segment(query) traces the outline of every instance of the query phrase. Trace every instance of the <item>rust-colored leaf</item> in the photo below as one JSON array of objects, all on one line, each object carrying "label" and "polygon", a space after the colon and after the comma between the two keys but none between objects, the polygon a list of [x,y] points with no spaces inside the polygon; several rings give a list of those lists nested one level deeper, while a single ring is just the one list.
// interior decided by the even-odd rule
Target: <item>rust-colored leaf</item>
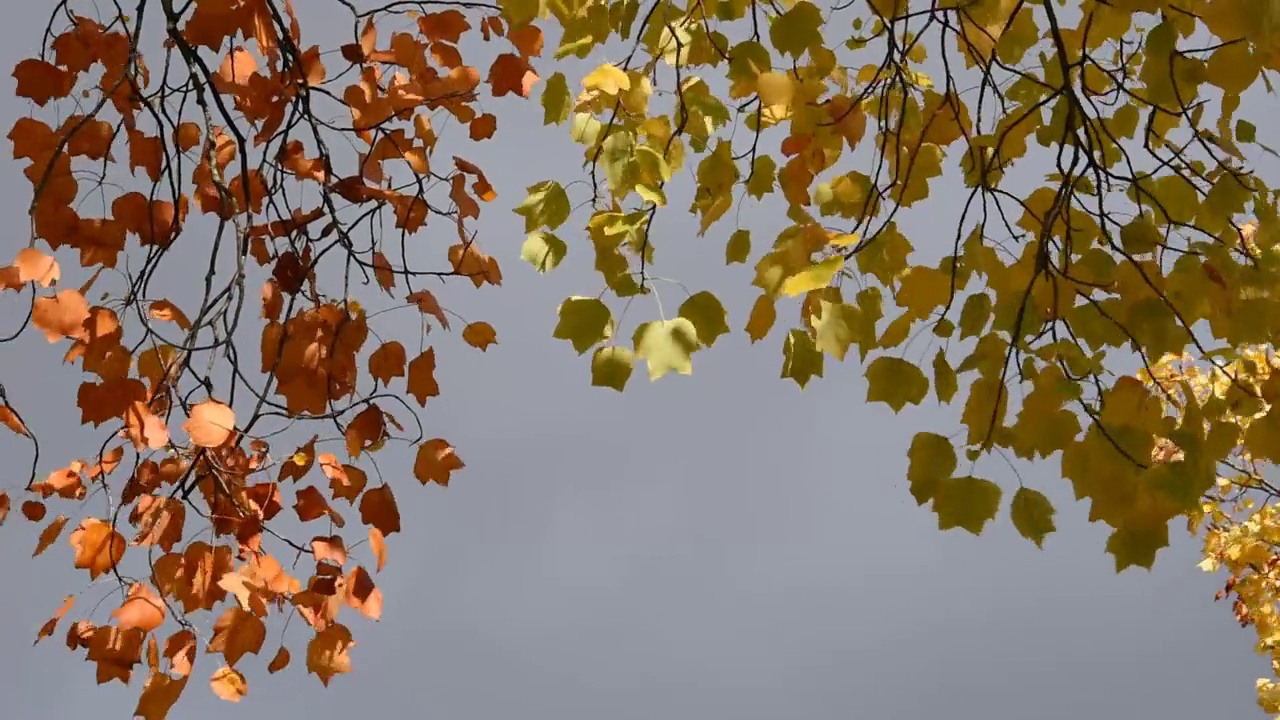
[{"label": "rust-colored leaf", "polygon": [[35,643],[39,643],[43,638],[52,636],[60,619],[73,607],[75,599],[75,595],[67,595],[58,609],[50,619],[45,622],[39,630],[36,638]]},{"label": "rust-colored leaf", "polygon": [[392,340],[385,343],[369,356],[369,374],[389,388],[392,378],[404,377],[407,358],[405,349],[400,342]]},{"label": "rust-colored leaf", "polygon": [[69,520],[66,516],[60,515],[52,521],[41,531],[33,557],[37,556],[44,552],[58,537]]},{"label": "rust-colored leaf", "polygon": [[436,367],[435,348],[429,347],[408,364],[407,373],[408,391],[424,408],[428,398],[440,395],[440,390],[434,375]]},{"label": "rust-colored leaf", "polygon": [[463,340],[473,347],[486,351],[489,346],[498,342],[495,329],[487,322],[480,321],[468,324],[462,331]]},{"label": "rust-colored leaf", "polygon": [[234,666],[246,654],[259,654],[266,638],[266,627],[262,620],[254,614],[239,607],[230,607],[215,622],[212,636],[206,651],[210,653],[222,653],[228,666]]},{"label": "rust-colored leaf", "polygon": [[291,657],[287,648],[281,646],[277,651],[269,663],[267,669],[269,674],[274,674],[284,669],[289,664]]},{"label": "rust-colored leaf", "polygon": [[376,528],[385,536],[400,531],[400,516],[395,498],[390,486],[384,485],[366,490],[359,504],[362,523]]},{"label": "rust-colored leaf", "polygon": [[434,482],[443,487],[447,487],[453,471],[464,468],[465,464],[456,454],[454,448],[446,440],[435,438],[426,441],[419,446],[414,467],[414,476],[424,485],[430,482]]}]

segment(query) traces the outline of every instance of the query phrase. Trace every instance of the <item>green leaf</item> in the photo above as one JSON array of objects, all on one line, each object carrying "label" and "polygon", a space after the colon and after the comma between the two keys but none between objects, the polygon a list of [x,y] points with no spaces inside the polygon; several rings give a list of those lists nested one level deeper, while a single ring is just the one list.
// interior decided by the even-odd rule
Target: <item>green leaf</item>
[{"label": "green leaf", "polygon": [[1002,493],[1000,487],[991,481],[970,476],[945,479],[939,483],[932,507],[937,515],[939,530],[946,530],[959,527],[977,536],[981,533],[987,521],[992,520],[998,512]]},{"label": "green leaf", "polygon": [[622,392],[634,369],[635,356],[630,349],[619,346],[603,346],[596,349],[593,355],[591,363],[591,385],[598,387],[606,387]]},{"label": "green leaf", "polygon": [[1235,138],[1241,142],[1250,143],[1256,142],[1256,127],[1251,123],[1242,119],[1236,120],[1235,131]]},{"label": "green leaf", "polygon": [[1038,491],[1020,486],[1010,505],[1010,516],[1014,526],[1020,534],[1042,548],[1044,538],[1056,530],[1053,518],[1055,510],[1047,497]]},{"label": "green leaf", "polygon": [[807,0],[800,0],[794,6],[774,19],[769,30],[770,42],[779,52],[798,58],[812,47],[823,43],[820,29],[823,23],[822,13],[817,6]]},{"label": "green leaf", "polygon": [[[541,99],[541,103],[544,110],[544,126],[562,123],[568,118],[571,107],[571,101],[566,78],[562,73],[557,72],[548,78],[544,87]],[[534,1],[535,8],[538,0]]]},{"label": "green leaf", "polygon": [[917,432],[913,438],[908,453],[909,462],[907,474],[911,493],[918,505],[923,505],[934,498],[940,483],[951,477],[957,466],[957,458],[954,447],[948,439],[934,432]]},{"label": "green leaf", "polygon": [[600,298],[572,297],[563,302],[558,310],[559,320],[553,332],[553,338],[570,341],[580,355],[584,353],[593,346],[610,338],[613,330],[613,320],[611,311]]},{"label": "green leaf", "polygon": [[552,231],[557,228],[567,220],[571,210],[570,203],[564,188],[556,181],[543,181],[528,187],[527,196],[513,211],[525,218],[525,232],[531,232],[543,226]]},{"label": "green leaf", "polygon": [[908,404],[920,404],[928,392],[929,382],[920,368],[909,362],[898,358],[882,355],[873,360],[868,366],[865,374],[868,382],[866,402],[884,402],[898,413]]},{"label": "green leaf", "polygon": [[708,291],[702,291],[688,297],[678,310],[678,315],[690,321],[696,329],[697,338],[702,345],[711,347],[718,337],[729,332],[730,328],[727,323],[727,312],[717,297]]},{"label": "green leaf", "polygon": [[691,355],[698,347],[697,329],[691,321],[685,318],[677,318],[671,320],[646,322],[638,326],[633,336],[636,356],[646,361],[650,380],[655,380],[672,371],[684,375],[690,375],[692,371]]},{"label": "green leaf", "polygon": [[750,231],[743,229],[739,229],[731,235],[726,246],[726,265],[738,263],[745,263],[749,257],[751,248]]},{"label": "green leaf", "polygon": [[824,369],[824,356],[816,347],[808,332],[802,329],[792,329],[785,340],[783,349],[784,359],[781,377],[793,379],[803,389],[813,377],[822,377]]},{"label": "green leaf", "polygon": [[537,231],[529,234],[522,246],[520,255],[521,259],[532,264],[538,272],[544,273],[556,268],[567,254],[567,246],[565,242],[550,232]]}]

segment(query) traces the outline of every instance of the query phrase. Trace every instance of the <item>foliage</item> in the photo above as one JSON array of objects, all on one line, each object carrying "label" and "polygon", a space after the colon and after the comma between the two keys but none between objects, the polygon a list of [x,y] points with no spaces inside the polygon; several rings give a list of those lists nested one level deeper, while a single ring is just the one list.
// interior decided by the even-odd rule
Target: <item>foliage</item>
[{"label": "foliage", "polygon": [[[499,141],[509,108],[537,94],[545,125],[564,125],[582,149],[583,178],[547,177],[513,205],[528,234],[518,254],[539,272],[551,272],[585,246],[604,284],[562,302],[553,334],[589,358],[591,385],[624,391],[642,360],[650,379],[693,372],[695,355],[741,326],[753,344],[775,334],[782,343],[782,375],[802,388],[857,350],[870,401],[898,411],[932,401],[959,409],[959,433],[920,432],[912,439],[906,471],[912,497],[936,512],[939,527],[979,533],[1002,512],[1037,546],[1057,529],[1048,494],[1021,481],[1011,496],[992,477],[1000,465],[1061,458],[1062,474],[1112,533],[1107,546],[1118,569],[1151,566],[1176,518],[1205,535],[1205,569],[1228,568],[1236,614],[1278,663],[1279,533],[1266,469],[1280,443],[1280,373],[1273,376],[1280,228],[1276,196],[1254,168],[1272,152],[1241,109],[1280,68],[1280,10],[1263,0],[1037,0],[860,0],[823,7],[806,0],[514,0],[331,5],[353,19],[347,41],[307,45],[291,0],[140,0],[131,13],[92,14],[58,3],[39,54],[16,65],[17,93],[35,106],[8,134],[32,187],[30,242],[0,274],[3,296],[27,310],[11,341],[40,333],[87,376],[76,393],[81,423],[103,431],[97,447],[41,478],[41,434],[4,392],[0,419],[34,450],[20,514],[40,526],[37,556],[68,532],[75,567],[118,587],[118,604],[105,623],[72,622],[66,644],[95,663],[99,682],[129,681],[137,665],[148,665],[136,714],[163,718],[191,678],[199,647],[222,656],[208,675],[215,695],[236,702],[249,688],[238,661],[267,649],[268,621],[282,632],[269,672],[290,664],[283,628],[294,613],[306,621],[305,666],[324,683],[351,669],[352,633],[339,611],[379,618],[387,538],[402,528],[395,493],[374,459],[389,442],[416,446],[415,478],[444,487],[464,464],[448,440],[424,433],[416,410],[438,395],[436,340],[485,350],[498,341],[494,326],[461,318],[444,288],[500,286],[503,271],[476,239],[475,221],[497,196],[483,169],[463,158],[465,144]],[[725,265],[750,264],[754,301],[742,319],[713,292],[655,278],[657,217],[684,191],[700,235],[723,238]],[[785,227],[766,244],[739,222],[747,200],[785,206]],[[419,338],[382,339],[374,319],[403,311],[421,316]],[[413,237],[442,223],[458,240],[442,248]],[[1280,713],[1280,686],[1262,680],[1259,703]],[[270,442],[288,430],[312,439],[281,453]],[[286,571],[288,553],[316,563],[307,578]],[[51,636],[78,596],[70,595],[37,637]],[[544,81],[532,64],[554,42],[553,68]],[[577,75],[568,59],[619,56]],[[258,344],[260,368],[241,362],[243,343]],[[626,311],[639,297],[648,315],[625,327]],[[63,285],[62,270],[78,253],[80,276]],[[286,496],[306,542],[287,529]],[[443,134],[449,120],[467,126],[465,139]],[[685,295],[678,305],[660,302],[669,285]],[[0,522],[14,501],[0,494]],[[211,634],[194,619],[214,615]]]}]

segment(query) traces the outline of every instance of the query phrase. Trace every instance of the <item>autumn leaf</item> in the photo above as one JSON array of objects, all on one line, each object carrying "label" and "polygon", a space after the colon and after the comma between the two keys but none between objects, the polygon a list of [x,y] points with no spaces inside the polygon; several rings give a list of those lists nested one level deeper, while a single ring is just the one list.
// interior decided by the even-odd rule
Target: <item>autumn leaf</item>
[{"label": "autumn leaf", "polygon": [[247,681],[241,673],[229,667],[221,667],[211,676],[210,685],[213,692],[219,698],[232,702],[237,702],[247,694]]},{"label": "autumn leaf", "polygon": [[69,543],[75,552],[74,567],[88,570],[91,580],[115,568],[125,553],[126,541],[108,522],[93,518],[85,518],[69,537]]},{"label": "autumn leaf", "polygon": [[235,432],[236,422],[234,411],[228,406],[211,398],[192,406],[188,419],[182,427],[190,437],[192,444],[200,447],[213,448],[218,447],[229,441]]},{"label": "autumn leaf", "polygon": [[489,346],[498,342],[496,332],[492,326],[485,322],[474,322],[467,325],[462,332],[462,337],[467,344],[479,349],[485,352]]},{"label": "autumn leaf", "polygon": [[419,446],[414,467],[414,476],[424,485],[430,482],[434,482],[443,487],[447,487],[453,471],[463,469],[465,465],[455,452],[453,447],[444,439],[434,438],[426,441]]}]

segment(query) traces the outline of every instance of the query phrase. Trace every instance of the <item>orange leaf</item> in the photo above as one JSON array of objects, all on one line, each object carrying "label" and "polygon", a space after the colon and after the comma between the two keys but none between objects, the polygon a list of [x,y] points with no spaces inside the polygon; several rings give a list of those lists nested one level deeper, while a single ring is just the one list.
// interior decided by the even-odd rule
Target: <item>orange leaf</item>
[{"label": "orange leaf", "polygon": [[359,456],[362,452],[374,450],[387,438],[386,422],[384,414],[376,404],[372,403],[354,417],[345,430],[346,448],[349,455],[354,458]]},{"label": "orange leaf", "polygon": [[231,408],[220,402],[210,399],[192,406],[188,420],[184,423],[183,428],[190,436],[193,445],[212,448],[221,446],[231,438],[235,429],[235,414]]},{"label": "orange leaf", "polygon": [[88,570],[91,578],[96,579],[99,575],[116,567],[124,555],[126,548],[126,541],[108,522],[94,518],[87,518],[81,521],[80,526],[69,536],[69,544],[75,549],[74,568]]},{"label": "orange leaf", "polygon": [[7,492],[0,492],[0,525],[3,525],[10,511],[11,505],[11,501]]},{"label": "orange leaf", "polygon": [[189,679],[186,675],[176,678],[164,673],[153,673],[148,679],[143,689],[134,712],[134,717],[139,717],[143,720],[165,720],[169,712],[181,695]]},{"label": "orange leaf", "polygon": [[55,630],[58,621],[73,607],[75,598],[74,595],[68,595],[53,616],[43,624],[38,633],[35,643],[39,643],[43,638],[51,636]]},{"label": "orange leaf", "polygon": [[449,329],[449,322],[443,310],[438,301],[430,291],[425,290],[421,290],[410,294],[406,297],[406,301],[411,304],[415,304],[421,312],[431,315],[437,319],[443,329]]},{"label": "orange leaf", "polygon": [[151,304],[150,309],[150,314],[152,318],[164,321],[171,321],[178,325],[182,330],[188,330],[192,327],[190,321],[182,310],[169,300],[159,300]]},{"label": "orange leaf", "polygon": [[421,406],[425,407],[428,398],[437,396],[441,393],[434,377],[436,362],[434,348],[429,348],[409,363],[407,370],[408,392],[415,397]]},{"label": "orange leaf", "polygon": [[468,344],[483,351],[487,351],[487,347],[498,342],[495,329],[487,322],[480,321],[468,324],[462,331],[462,337]]},{"label": "orange leaf", "polygon": [[125,602],[111,614],[119,620],[118,626],[122,629],[137,628],[148,634],[162,625],[166,615],[165,603],[152,589],[148,583],[134,583],[131,587]]},{"label": "orange leaf", "polygon": [[384,535],[377,527],[371,527],[368,531],[368,537],[370,548],[376,559],[376,570],[380,572],[385,565],[387,558],[387,549]]},{"label": "orange leaf", "polygon": [[380,252],[373,252],[373,265],[375,278],[380,287],[389,294],[391,290],[395,287],[395,275],[391,266],[388,260],[384,254]]},{"label": "orange leaf", "polygon": [[434,482],[443,487],[447,487],[452,471],[464,468],[465,464],[456,454],[453,447],[445,440],[437,438],[422,443],[419,447],[414,467],[414,475],[424,485],[430,482]]},{"label": "orange leaf", "polygon": [[15,411],[7,406],[0,406],[0,423],[7,427],[15,433],[25,436],[30,437],[30,433]]},{"label": "orange leaf", "polygon": [[41,60],[32,58],[19,61],[11,75],[17,80],[16,96],[31,99],[37,105],[43,107],[52,99],[65,97],[69,95],[74,85],[75,75],[62,69],[51,63]]},{"label": "orange leaf", "polygon": [[405,376],[406,354],[403,344],[393,340],[382,344],[369,358],[369,371],[372,376],[388,387],[392,378]]},{"label": "orange leaf", "polygon": [[213,674],[210,680],[211,689],[219,698],[232,702],[237,702],[247,694],[247,681],[241,673],[229,667],[222,667]]},{"label": "orange leaf", "polygon": [[60,267],[57,261],[52,257],[35,248],[24,248],[18,252],[12,265],[17,271],[18,281],[22,283],[33,282],[44,288],[50,287],[60,279]]},{"label": "orange leaf", "polygon": [[474,141],[482,141],[490,138],[495,134],[497,127],[497,118],[493,114],[485,113],[472,120],[469,126],[469,136]]},{"label": "orange leaf", "polygon": [[60,515],[47,526],[42,531],[39,537],[36,549],[33,553],[33,557],[37,556],[49,547],[58,537],[68,521],[67,517]]},{"label": "orange leaf", "polygon": [[353,504],[367,484],[367,476],[360,468],[350,465],[340,464],[334,454],[323,453],[318,456],[322,471],[330,481],[330,488],[335,500],[341,498]]},{"label": "orange leaf", "polygon": [[307,669],[318,676],[321,682],[326,686],[335,675],[351,672],[351,660],[348,653],[354,643],[349,629],[340,624],[334,623],[324,628],[307,645]]},{"label": "orange leaf", "polygon": [[344,565],[347,560],[347,551],[342,537],[337,535],[331,536],[317,536],[312,539],[311,546],[316,561],[328,561],[339,566]]},{"label": "orange leaf", "polygon": [[374,620],[380,619],[383,605],[383,595],[363,566],[357,566],[348,577],[347,584],[346,600],[348,605],[358,610],[367,617]]},{"label": "orange leaf", "polygon": [[56,342],[63,338],[79,339],[86,334],[83,325],[89,316],[89,306],[82,293],[74,289],[66,289],[53,296],[38,297],[34,301],[32,313],[32,323],[43,332],[50,343]]}]

